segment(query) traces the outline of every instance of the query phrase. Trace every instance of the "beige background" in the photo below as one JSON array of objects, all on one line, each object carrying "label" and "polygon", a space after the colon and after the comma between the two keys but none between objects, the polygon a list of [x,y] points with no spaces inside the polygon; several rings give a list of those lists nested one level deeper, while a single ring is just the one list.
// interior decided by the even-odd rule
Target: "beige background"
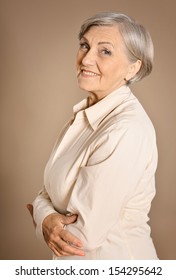
[{"label": "beige background", "polygon": [[175,106],[176,102],[175,79],[175,46],[176,42],[175,31],[176,21],[174,0],[118,0],[92,0],[87,1],[79,0],[70,1],[48,0],[0,0],[0,6],[1,51],[0,68],[0,168],[0,259],[50,259],[51,255],[48,248],[37,240],[34,231],[30,217],[25,207],[26,203],[32,201],[43,183],[43,170],[48,157],[59,130],[71,115],[72,111],[72,106],[87,95],[78,89],[75,74],[75,54],[78,46],[77,35],[80,25],[85,18],[100,11],[120,11],[128,14],[140,21],[150,30],[155,46],[155,66],[152,75],[133,87],[135,93],[142,103],[154,123],[157,134],[159,153],[159,162],[156,179],[157,195],[153,202],[151,213],[152,236],[160,259],[176,259],[176,206],[175,202],[176,196],[176,172],[175,168],[176,146],[176,134],[175,125],[176,113]]}]

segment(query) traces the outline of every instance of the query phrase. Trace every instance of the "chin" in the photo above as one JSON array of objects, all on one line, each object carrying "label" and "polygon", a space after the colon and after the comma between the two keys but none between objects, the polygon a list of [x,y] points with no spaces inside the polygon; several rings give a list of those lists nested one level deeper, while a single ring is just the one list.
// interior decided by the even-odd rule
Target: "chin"
[{"label": "chin", "polygon": [[90,92],[93,92],[95,90],[92,86],[88,85],[84,85],[83,83],[78,83],[80,89],[83,90]]}]

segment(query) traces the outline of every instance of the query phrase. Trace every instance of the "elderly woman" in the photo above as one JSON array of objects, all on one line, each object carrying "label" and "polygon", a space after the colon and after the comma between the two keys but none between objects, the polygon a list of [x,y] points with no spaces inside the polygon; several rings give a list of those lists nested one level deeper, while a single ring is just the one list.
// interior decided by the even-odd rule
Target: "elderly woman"
[{"label": "elderly woman", "polygon": [[45,170],[43,188],[33,203],[33,216],[36,226],[37,235],[44,239],[49,247],[53,252],[53,259],[158,259],[150,234],[150,228],[148,224],[148,214],[155,191],[155,174],[157,163],[157,151],[155,133],[152,123],[139,102],[130,90],[129,85],[134,82],[139,81],[151,72],[153,59],[153,46],[151,38],[145,28],[126,15],[119,13],[100,13],[90,18],[83,23],[79,35],[80,42],[77,57],[77,76],[79,87],[88,92],[88,97],[73,108],[74,113],[73,117],[64,128],[51,154]]}]

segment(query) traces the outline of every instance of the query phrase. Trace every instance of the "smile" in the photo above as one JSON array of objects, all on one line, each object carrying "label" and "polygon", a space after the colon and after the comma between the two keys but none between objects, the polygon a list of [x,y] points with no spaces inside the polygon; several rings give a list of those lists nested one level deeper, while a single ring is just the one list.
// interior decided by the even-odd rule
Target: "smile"
[{"label": "smile", "polygon": [[85,70],[81,70],[81,74],[86,77],[100,76],[100,75],[91,71]]}]

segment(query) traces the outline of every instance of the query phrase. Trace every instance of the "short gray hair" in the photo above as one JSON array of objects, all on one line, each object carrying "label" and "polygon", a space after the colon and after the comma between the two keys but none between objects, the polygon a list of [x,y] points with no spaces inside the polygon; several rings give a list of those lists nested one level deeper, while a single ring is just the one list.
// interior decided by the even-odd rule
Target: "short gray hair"
[{"label": "short gray hair", "polygon": [[133,63],[140,59],[141,62],[141,68],[134,77],[127,82],[129,84],[140,80],[151,73],[153,66],[153,62],[154,52],[153,43],[150,35],[148,31],[140,24],[130,17],[126,15],[121,13],[111,12],[103,12],[95,15],[86,20],[82,25],[79,34],[79,39],[81,39],[84,35],[91,27],[96,26],[113,26],[117,25],[118,29],[122,36],[124,43],[128,59]]}]

